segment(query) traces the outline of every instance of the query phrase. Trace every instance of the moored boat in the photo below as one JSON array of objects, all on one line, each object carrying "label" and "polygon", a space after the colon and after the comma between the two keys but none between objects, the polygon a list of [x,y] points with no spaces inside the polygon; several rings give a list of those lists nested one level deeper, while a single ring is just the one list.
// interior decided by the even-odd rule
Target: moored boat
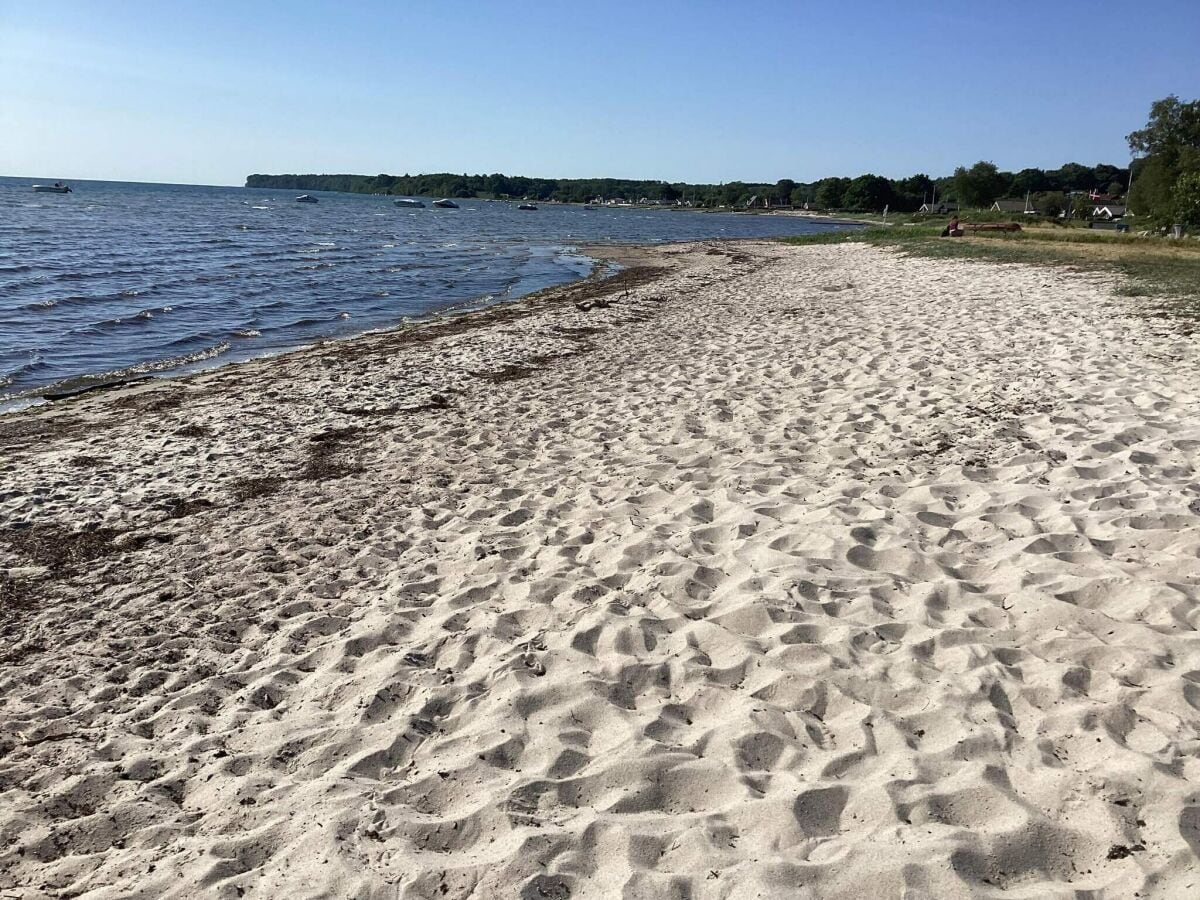
[{"label": "moored boat", "polygon": [[530,203],[520,203],[517,208],[518,210],[529,211],[535,211],[539,208],[535,205]]},{"label": "moored boat", "polygon": [[404,208],[425,208],[425,204],[419,200],[407,198],[401,198],[393,201],[396,206]]},{"label": "moored boat", "polygon": [[310,195],[304,194],[306,195],[301,195],[295,198],[296,202],[303,203],[317,203],[319,202],[318,198],[313,197]]},{"label": "moored boat", "polygon": [[64,194],[72,192],[71,186],[56,181],[55,185],[48,185],[36,184],[31,187],[34,192],[45,193],[57,193]]},{"label": "moored boat", "polygon": [[435,201],[431,204],[435,207],[446,209],[456,209],[460,206],[452,200],[443,198]]}]

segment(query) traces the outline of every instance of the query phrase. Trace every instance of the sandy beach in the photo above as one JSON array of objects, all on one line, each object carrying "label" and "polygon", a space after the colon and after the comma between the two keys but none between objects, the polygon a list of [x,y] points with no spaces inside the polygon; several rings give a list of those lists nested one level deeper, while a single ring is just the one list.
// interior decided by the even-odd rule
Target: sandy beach
[{"label": "sandy beach", "polygon": [[150,381],[0,418],[0,898],[262,897],[379,898],[1184,898],[1200,896],[1200,376],[1196,335],[1116,294],[1113,279],[1064,269],[916,259],[868,246],[707,242],[640,251],[624,274],[417,329],[373,335],[168,381]]}]

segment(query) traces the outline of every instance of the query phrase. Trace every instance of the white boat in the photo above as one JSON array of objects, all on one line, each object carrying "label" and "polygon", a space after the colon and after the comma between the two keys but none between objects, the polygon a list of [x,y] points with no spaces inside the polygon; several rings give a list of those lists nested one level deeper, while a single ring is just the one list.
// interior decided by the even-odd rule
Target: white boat
[{"label": "white boat", "polygon": [[319,202],[318,198],[313,197],[310,195],[305,194],[297,197],[295,202],[304,203],[317,203]]},{"label": "white boat", "polygon": [[435,207],[447,209],[456,209],[460,206],[452,200],[448,199],[441,199],[434,201],[432,205]]},{"label": "white boat", "polygon": [[71,186],[59,183],[51,185],[46,185],[36,184],[31,187],[34,192],[45,193],[55,193],[64,194],[72,192]]},{"label": "white boat", "polygon": [[425,204],[421,201],[407,198],[401,198],[393,201],[396,206],[404,208],[425,208]]}]

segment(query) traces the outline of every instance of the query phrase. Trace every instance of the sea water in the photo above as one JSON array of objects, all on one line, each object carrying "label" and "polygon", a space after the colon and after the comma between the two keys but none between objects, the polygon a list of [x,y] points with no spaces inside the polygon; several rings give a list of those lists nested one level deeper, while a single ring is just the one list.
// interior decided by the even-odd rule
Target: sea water
[{"label": "sea water", "polygon": [[79,181],[69,195],[32,193],[33,178],[0,178],[0,409],[16,407],[49,390],[70,390],[137,374],[167,374],[280,351],[389,326],[438,313],[508,300],[588,275],[594,262],[573,249],[580,245],[609,242],[645,243],[713,238],[773,237],[843,227],[794,217],[743,215],[546,204],[534,212],[517,210],[515,203],[460,199],[458,210],[399,208],[386,196],[315,192],[317,204],[296,203],[297,192],[246,188]]}]

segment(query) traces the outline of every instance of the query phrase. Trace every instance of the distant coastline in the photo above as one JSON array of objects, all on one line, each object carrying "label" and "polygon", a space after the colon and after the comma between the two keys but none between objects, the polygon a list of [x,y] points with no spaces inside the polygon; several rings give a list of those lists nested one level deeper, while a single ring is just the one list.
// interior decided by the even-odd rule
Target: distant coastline
[{"label": "distant coastline", "polygon": [[691,183],[644,179],[592,178],[574,179],[482,174],[433,173],[412,175],[298,174],[254,174],[247,176],[246,187],[255,188],[468,199],[529,201],[735,211],[768,210],[851,213],[915,212],[950,201],[984,209],[1000,198],[1024,198],[1026,203],[1057,204],[1069,193],[1121,193],[1129,180],[1129,168],[1105,164],[1090,166],[1071,162],[1051,170],[1028,168],[1015,172],[1001,171],[993,164],[982,160],[969,168],[960,167],[951,175],[935,177],[920,173],[896,180],[869,173],[853,177],[827,177],[809,183],[783,178],[774,183],[733,181],[717,184]]}]

